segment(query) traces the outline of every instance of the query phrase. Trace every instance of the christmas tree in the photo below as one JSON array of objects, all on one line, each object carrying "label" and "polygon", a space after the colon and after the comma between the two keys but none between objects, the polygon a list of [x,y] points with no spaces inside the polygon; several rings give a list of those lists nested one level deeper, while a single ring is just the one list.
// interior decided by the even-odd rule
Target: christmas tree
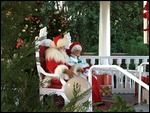
[{"label": "christmas tree", "polygon": [[[61,15],[57,14],[52,14],[57,16],[51,16],[50,20],[44,22],[44,16],[42,16],[40,12],[42,4],[41,2],[37,1],[29,1],[31,2],[23,1],[13,1],[9,2],[5,1],[2,1],[1,4],[2,15],[1,26],[2,28],[1,33],[2,31],[1,38],[2,38],[1,43],[1,110],[7,112],[20,112],[53,111],[60,111],[50,99],[51,99],[52,95],[48,95],[51,97],[49,98],[45,98],[44,105],[39,100],[39,92],[38,94],[39,86],[39,80],[36,69],[35,62],[35,45],[34,41],[35,37],[39,34],[39,30],[45,26],[47,25],[50,30],[54,32],[51,35],[51,37],[55,36],[58,34],[63,32],[64,31],[59,31],[59,29],[53,29],[56,28],[51,26],[56,26],[56,24],[60,27],[60,24],[63,23]],[[70,110],[67,106],[62,110],[66,111]],[[71,106],[75,105],[74,104],[77,100],[77,98],[75,102],[74,100]],[[55,24],[54,20],[57,20]],[[54,21],[52,23],[51,25],[51,21]],[[43,4],[45,3],[44,1]]]},{"label": "christmas tree", "polygon": [[24,1],[1,1],[1,28],[2,26],[1,33],[1,66],[1,102],[2,106],[1,107],[2,111],[33,111],[38,108],[32,106],[38,103],[39,102],[38,97],[38,79],[36,74],[35,61],[34,53],[35,51],[34,42],[34,38],[37,34],[40,26],[39,27],[40,22],[38,16],[39,18],[39,13],[35,13],[38,12],[39,4],[34,1],[30,2]]}]

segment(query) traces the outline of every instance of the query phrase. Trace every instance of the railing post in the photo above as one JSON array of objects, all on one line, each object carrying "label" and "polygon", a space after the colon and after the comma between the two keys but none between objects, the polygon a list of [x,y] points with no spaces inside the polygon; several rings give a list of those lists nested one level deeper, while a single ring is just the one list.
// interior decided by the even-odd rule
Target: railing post
[{"label": "railing post", "polygon": [[[139,69],[139,78],[141,81],[142,71],[142,66],[145,65],[143,66],[148,65],[149,65],[149,62],[144,62],[140,64]],[[138,96],[138,102],[140,105],[141,101],[141,85],[139,83]]]}]

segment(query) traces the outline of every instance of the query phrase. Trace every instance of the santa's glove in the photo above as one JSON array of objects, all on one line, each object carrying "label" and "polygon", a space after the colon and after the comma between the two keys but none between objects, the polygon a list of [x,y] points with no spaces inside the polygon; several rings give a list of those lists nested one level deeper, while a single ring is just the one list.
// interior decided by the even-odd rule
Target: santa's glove
[{"label": "santa's glove", "polygon": [[79,72],[84,73],[84,69],[80,68],[76,70],[78,71],[76,72]]},{"label": "santa's glove", "polygon": [[72,70],[65,69],[64,73],[68,75],[70,79],[71,78],[74,77],[75,73],[74,75],[74,72],[70,71]]}]

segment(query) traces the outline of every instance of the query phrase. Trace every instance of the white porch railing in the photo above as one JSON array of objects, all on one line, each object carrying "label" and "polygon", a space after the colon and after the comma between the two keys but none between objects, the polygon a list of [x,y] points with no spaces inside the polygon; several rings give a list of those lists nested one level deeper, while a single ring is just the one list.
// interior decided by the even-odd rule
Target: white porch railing
[{"label": "white porch railing", "polygon": [[[89,79],[87,80],[91,83],[89,84],[92,84],[92,70],[95,69],[99,69],[104,68],[111,69],[115,68],[116,69],[122,73],[126,76],[138,83],[138,84],[142,86],[148,90],[149,90],[149,85],[148,85],[142,81],[140,81],[142,80],[138,78],[133,75],[126,70],[125,70],[122,68],[116,65],[94,65],[90,67],[88,74]],[[92,93],[91,96],[89,99],[90,102],[92,102]],[[89,111],[92,111],[92,107],[90,105],[89,107]]]},{"label": "white porch railing", "polygon": [[[139,73],[138,69],[139,65],[143,62],[148,62],[149,60],[149,56],[83,56],[81,57],[84,61],[85,59],[91,66],[96,65],[104,65],[104,60],[108,60],[108,65],[116,65],[120,67],[121,67],[129,72],[133,75],[138,78],[139,77]],[[115,68],[109,68],[111,69],[105,68],[98,68],[97,70],[99,74],[107,73],[111,75],[112,75],[112,93],[135,93],[135,81],[133,80],[129,77],[124,74]],[[144,65],[142,68],[142,75],[149,75],[149,71],[148,71],[146,66]]]}]

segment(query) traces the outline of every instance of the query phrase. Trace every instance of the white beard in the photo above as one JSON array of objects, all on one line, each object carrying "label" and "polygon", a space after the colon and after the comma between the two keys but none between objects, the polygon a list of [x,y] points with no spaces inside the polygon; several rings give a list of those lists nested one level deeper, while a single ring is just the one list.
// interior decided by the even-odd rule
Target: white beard
[{"label": "white beard", "polygon": [[68,63],[69,61],[69,57],[66,52],[67,51],[60,51],[62,55],[65,59],[65,62]]},{"label": "white beard", "polygon": [[58,49],[54,48],[50,48],[46,50],[46,54],[45,58],[49,60],[49,59],[53,59],[57,62],[67,63],[67,65],[69,61],[69,57],[66,52],[67,51],[59,51]]}]

